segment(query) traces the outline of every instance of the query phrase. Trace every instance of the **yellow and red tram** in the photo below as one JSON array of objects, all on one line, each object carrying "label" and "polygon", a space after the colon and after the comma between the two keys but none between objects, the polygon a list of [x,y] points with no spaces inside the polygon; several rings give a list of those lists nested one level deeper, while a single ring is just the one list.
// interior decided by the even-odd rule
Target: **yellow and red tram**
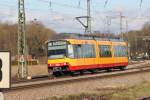
[{"label": "yellow and red tram", "polygon": [[90,39],[62,39],[64,40],[60,40],[50,41],[48,43],[48,70],[49,74],[53,74],[57,72],[61,72],[61,73],[65,72],[78,71],[86,70],[99,69],[109,69],[116,68],[121,69],[123,70],[128,64],[127,49],[127,45],[125,42],[121,41],[102,40]]}]

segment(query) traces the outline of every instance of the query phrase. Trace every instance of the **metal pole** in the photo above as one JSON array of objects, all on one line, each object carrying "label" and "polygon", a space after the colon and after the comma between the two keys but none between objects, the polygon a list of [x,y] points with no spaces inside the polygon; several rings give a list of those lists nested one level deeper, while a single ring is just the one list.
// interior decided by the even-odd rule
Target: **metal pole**
[{"label": "metal pole", "polygon": [[91,31],[91,10],[90,5],[91,7],[90,2],[91,4],[90,0],[87,0],[87,31],[90,35]]},{"label": "metal pole", "polygon": [[111,19],[109,16],[106,16],[107,28],[107,30],[108,34],[112,33],[110,31]]},{"label": "metal pole", "polygon": [[[128,36],[128,20],[126,18],[126,33]],[[129,37],[128,38],[129,40]]]},{"label": "metal pole", "polygon": [[[91,34],[91,12],[90,5],[91,7],[90,3],[92,3],[90,1],[92,0],[87,0],[87,16],[84,16],[76,17],[77,21],[79,21],[81,25],[82,23],[82,25],[85,29],[85,33]],[[84,24],[85,23],[80,20],[82,18],[86,18],[87,22]]]},{"label": "metal pole", "polygon": [[121,37],[123,40],[123,36],[122,27],[122,21],[123,15],[122,17],[122,12],[120,12],[120,31]]},{"label": "metal pole", "polygon": [[130,43],[129,39],[128,26],[128,20],[126,18],[126,31],[128,43],[128,55],[129,61],[131,59],[130,50]]},{"label": "metal pole", "polygon": [[27,70],[27,63],[26,65],[27,61],[26,63],[27,59],[26,48],[26,43],[25,28],[25,11],[24,4],[24,0],[18,0],[18,59],[19,57],[18,66],[18,78],[26,78],[28,73]]}]

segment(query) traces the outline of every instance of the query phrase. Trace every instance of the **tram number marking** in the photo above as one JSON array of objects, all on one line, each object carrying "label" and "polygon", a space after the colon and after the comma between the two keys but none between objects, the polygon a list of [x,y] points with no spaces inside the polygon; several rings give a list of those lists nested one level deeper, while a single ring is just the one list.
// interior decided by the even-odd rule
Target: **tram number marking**
[{"label": "tram number marking", "polygon": [[2,65],[3,67],[2,59],[0,57],[0,83],[2,80]]}]

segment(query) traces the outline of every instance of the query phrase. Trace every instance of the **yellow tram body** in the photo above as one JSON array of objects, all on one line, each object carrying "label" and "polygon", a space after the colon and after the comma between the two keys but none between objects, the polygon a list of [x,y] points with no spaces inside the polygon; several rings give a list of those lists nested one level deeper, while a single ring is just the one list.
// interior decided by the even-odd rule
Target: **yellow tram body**
[{"label": "yellow tram body", "polygon": [[[59,69],[55,71],[62,71],[62,69],[64,69],[63,71],[71,71],[82,70],[95,69],[99,69],[116,68],[123,68],[127,66],[128,64],[127,49],[127,45],[125,42],[119,41],[98,40],[90,39],[92,40],[72,39],[66,39],[62,40],[56,40],[59,41],[66,41],[70,45],[74,45],[78,46],[76,50],[75,49],[74,54],[77,53],[79,53],[81,47],[82,45],[84,50],[82,53],[85,53],[85,58],[84,55],[80,57],[79,56],[75,57],[71,57],[65,56],[61,58],[56,58],[50,59],[48,57],[48,69],[54,70],[54,68]],[[88,54],[92,51],[92,48],[90,52],[90,47],[92,47],[94,48],[92,54]],[[88,49],[84,48],[84,47],[88,47]],[[89,53],[88,51],[89,49]],[[87,54],[86,52],[87,50]]]}]

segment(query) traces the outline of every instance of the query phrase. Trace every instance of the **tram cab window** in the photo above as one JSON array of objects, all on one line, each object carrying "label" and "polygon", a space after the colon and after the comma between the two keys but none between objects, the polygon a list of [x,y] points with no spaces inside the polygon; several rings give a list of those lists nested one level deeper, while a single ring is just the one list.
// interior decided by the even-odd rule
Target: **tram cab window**
[{"label": "tram cab window", "polygon": [[111,46],[107,45],[102,45],[100,46],[99,47],[99,53],[100,57],[112,57]]},{"label": "tram cab window", "polygon": [[66,57],[67,53],[67,44],[65,42],[59,41],[55,41],[57,42],[49,42],[48,45],[48,58],[51,59],[55,59],[62,58]]}]

